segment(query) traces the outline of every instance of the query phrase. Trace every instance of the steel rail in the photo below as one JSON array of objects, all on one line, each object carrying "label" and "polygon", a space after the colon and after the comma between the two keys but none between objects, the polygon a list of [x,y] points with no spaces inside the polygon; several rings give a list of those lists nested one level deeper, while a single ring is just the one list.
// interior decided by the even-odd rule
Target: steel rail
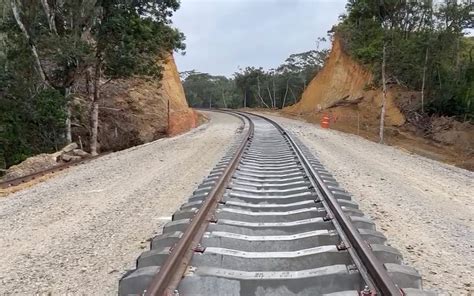
[{"label": "steel rail", "polygon": [[393,281],[387,271],[382,264],[377,258],[350,219],[344,213],[336,198],[319,175],[313,168],[308,160],[300,148],[289,134],[276,122],[264,116],[251,113],[247,113],[262,118],[273,124],[289,142],[314,180],[328,205],[334,217],[343,229],[345,235],[350,242],[350,246],[346,246],[355,250],[360,259],[374,283],[377,290],[383,295],[399,296],[404,294]]},{"label": "steel rail", "polygon": [[35,179],[46,175],[50,173],[54,173],[66,169],[70,167],[75,166],[86,163],[90,161],[109,154],[110,153],[105,153],[100,155],[89,157],[79,160],[65,163],[54,166],[48,169],[43,170],[33,173],[20,177],[8,179],[0,182],[0,189],[6,189],[17,186],[21,184],[26,183]]},{"label": "steel rail", "polygon": [[162,296],[160,295],[174,295],[174,292],[186,270],[192,258],[194,251],[198,251],[200,246],[199,244],[204,233],[210,221],[212,221],[215,210],[222,196],[225,191],[226,187],[238,165],[243,153],[254,133],[254,124],[248,116],[239,113],[240,117],[245,117],[249,123],[249,127],[242,142],[228,165],[202,205],[188,226],[180,239],[174,247],[157,274],[153,278],[144,295]]}]

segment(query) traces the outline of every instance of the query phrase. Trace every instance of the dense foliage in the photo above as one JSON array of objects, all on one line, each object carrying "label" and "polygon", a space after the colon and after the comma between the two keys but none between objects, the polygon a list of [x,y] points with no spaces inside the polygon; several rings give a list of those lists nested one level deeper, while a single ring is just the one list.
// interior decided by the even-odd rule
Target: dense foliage
[{"label": "dense foliage", "polygon": [[201,73],[194,70],[182,73],[183,84],[189,104],[195,107],[224,107],[228,108],[251,107],[282,108],[287,105],[294,104],[301,96],[302,92],[317,72],[321,69],[328,54],[328,50],[313,50],[306,52],[290,55],[283,64],[276,69],[266,71],[262,68],[248,67],[241,69],[230,78],[223,76],[216,76],[206,73]]},{"label": "dense foliage", "polygon": [[[39,0],[0,0],[0,8],[3,12],[0,27],[0,169],[19,162],[29,156],[37,153],[54,151],[70,140],[69,103],[72,97],[81,97],[89,102],[91,110],[96,110],[97,117],[101,85],[107,80],[135,75],[160,76],[161,68],[157,60],[165,54],[176,49],[184,49],[183,34],[170,26],[170,17],[179,7],[179,0],[155,1],[135,0]],[[91,115],[91,137],[97,136],[97,119]],[[95,124],[95,135],[93,130]]]},{"label": "dense foliage", "polygon": [[456,4],[456,0],[434,5],[429,1],[415,1],[393,0],[378,1],[366,0],[349,0],[347,6],[347,13],[341,17],[343,21],[334,29],[345,42],[346,50],[355,58],[371,69],[377,77],[380,77],[381,70],[383,42],[386,42],[387,54],[386,67],[390,82],[406,86],[411,89],[423,91],[423,95],[427,104],[425,111],[445,115],[456,115],[465,118],[474,118],[474,63],[473,59],[474,39],[463,36],[466,29],[473,28],[473,14],[474,8],[472,4]]}]

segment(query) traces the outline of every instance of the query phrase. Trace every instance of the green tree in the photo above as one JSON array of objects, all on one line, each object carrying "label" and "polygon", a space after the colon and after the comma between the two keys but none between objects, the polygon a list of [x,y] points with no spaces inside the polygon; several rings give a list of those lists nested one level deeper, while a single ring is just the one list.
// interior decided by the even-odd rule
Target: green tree
[{"label": "green tree", "polygon": [[[20,161],[31,154],[53,150],[71,140],[70,117],[71,111],[68,102],[74,92],[89,99],[91,107],[91,152],[96,154],[100,90],[105,81],[138,75],[159,79],[161,67],[158,61],[174,50],[184,49],[184,35],[176,29],[172,28],[170,19],[174,11],[179,8],[179,0],[155,1],[133,0],[65,0],[61,1],[47,0],[34,1],[26,0],[1,0],[2,18],[0,25],[0,41],[3,45],[0,50],[0,97],[0,129],[2,145],[0,149],[0,157],[4,157],[7,166]],[[37,110],[43,103],[53,109],[50,115],[57,117],[57,122]],[[43,131],[44,128],[53,129],[46,137]],[[55,99],[55,103],[45,99],[45,95]],[[36,124],[30,124],[29,118]],[[82,84],[86,80],[86,88]]]},{"label": "green tree", "polygon": [[[446,115],[455,115],[465,118],[473,118],[471,73],[472,63],[467,54],[469,39],[464,36],[465,29],[473,28],[472,16],[473,4],[457,4],[451,1],[435,6],[429,1],[418,1],[386,0],[381,2],[365,0],[349,0],[347,6],[347,13],[341,17],[342,21],[335,29],[336,33],[343,39],[345,48],[354,58],[366,65],[374,74],[376,82],[380,83],[383,47],[386,46],[386,64],[387,80],[421,91],[422,95],[421,110]],[[429,108],[425,108],[426,100]]]},{"label": "green tree", "polygon": [[156,60],[161,59],[175,49],[184,50],[184,35],[177,30],[169,26],[171,22],[170,18],[179,7],[179,0],[173,0],[163,1],[159,0],[151,1],[138,0],[134,1],[118,0],[103,0],[96,3],[100,11],[96,25],[93,31],[97,42],[95,49],[95,61],[93,65],[88,65],[86,72],[88,96],[91,102],[91,114],[90,118],[91,126],[90,146],[91,154],[97,154],[97,143],[99,116],[99,105],[101,81],[104,74],[112,78],[122,78],[134,75],[145,75],[160,79],[161,66]]},{"label": "green tree", "polygon": [[[329,52],[327,49],[320,50],[318,49],[290,55],[283,64],[276,68],[266,71],[262,68],[252,67],[247,67],[234,73],[233,77],[229,78],[222,76],[214,76],[208,73],[201,73],[194,70],[181,73],[183,84],[189,104],[196,107],[228,107],[232,108],[245,107],[249,107],[282,108],[297,101],[300,97],[306,86],[316,74],[323,66]],[[318,39],[320,41],[326,40]]]}]

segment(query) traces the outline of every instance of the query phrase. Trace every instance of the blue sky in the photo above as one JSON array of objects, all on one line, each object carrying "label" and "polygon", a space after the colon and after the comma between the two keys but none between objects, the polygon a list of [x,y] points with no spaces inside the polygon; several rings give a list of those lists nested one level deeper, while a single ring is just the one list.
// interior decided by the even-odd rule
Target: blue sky
[{"label": "blue sky", "polygon": [[[326,37],[328,31],[338,20],[338,16],[344,12],[346,0],[181,0],[181,7],[175,14],[173,18],[174,26],[178,27],[186,36],[187,47],[185,57],[175,53],[176,60],[179,70],[183,71],[195,69],[202,72],[230,76],[240,67],[251,66],[260,66],[266,69],[277,67],[291,54],[316,49],[316,38],[321,37]],[[321,46],[328,47],[329,43]]]}]

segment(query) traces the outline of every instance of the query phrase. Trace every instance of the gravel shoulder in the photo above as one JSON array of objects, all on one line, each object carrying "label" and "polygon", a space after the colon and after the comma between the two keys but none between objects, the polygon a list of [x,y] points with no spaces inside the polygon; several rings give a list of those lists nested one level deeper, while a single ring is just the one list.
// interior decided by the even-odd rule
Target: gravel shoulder
[{"label": "gravel shoulder", "polygon": [[219,113],[205,113],[211,121],[190,132],[174,138],[164,139],[108,155],[86,164],[73,168],[43,183],[0,199],[0,295],[19,294],[23,295],[48,294],[116,295],[118,282],[125,270],[133,268],[136,258],[150,244],[147,240],[155,234],[161,233],[161,227],[170,219],[170,215],[190,196],[192,192],[224,154],[234,138],[241,121],[233,116]]},{"label": "gravel shoulder", "polygon": [[280,123],[289,131],[301,139],[320,160],[344,188],[351,193],[365,214],[373,219],[378,229],[386,235],[390,244],[401,251],[407,264],[417,268],[424,278],[424,288],[437,291],[443,295],[473,295],[474,259],[474,173],[469,171],[405,152],[396,148],[375,143],[353,135],[332,130],[322,129],[316,125],[300,121],[264,114]]}]

